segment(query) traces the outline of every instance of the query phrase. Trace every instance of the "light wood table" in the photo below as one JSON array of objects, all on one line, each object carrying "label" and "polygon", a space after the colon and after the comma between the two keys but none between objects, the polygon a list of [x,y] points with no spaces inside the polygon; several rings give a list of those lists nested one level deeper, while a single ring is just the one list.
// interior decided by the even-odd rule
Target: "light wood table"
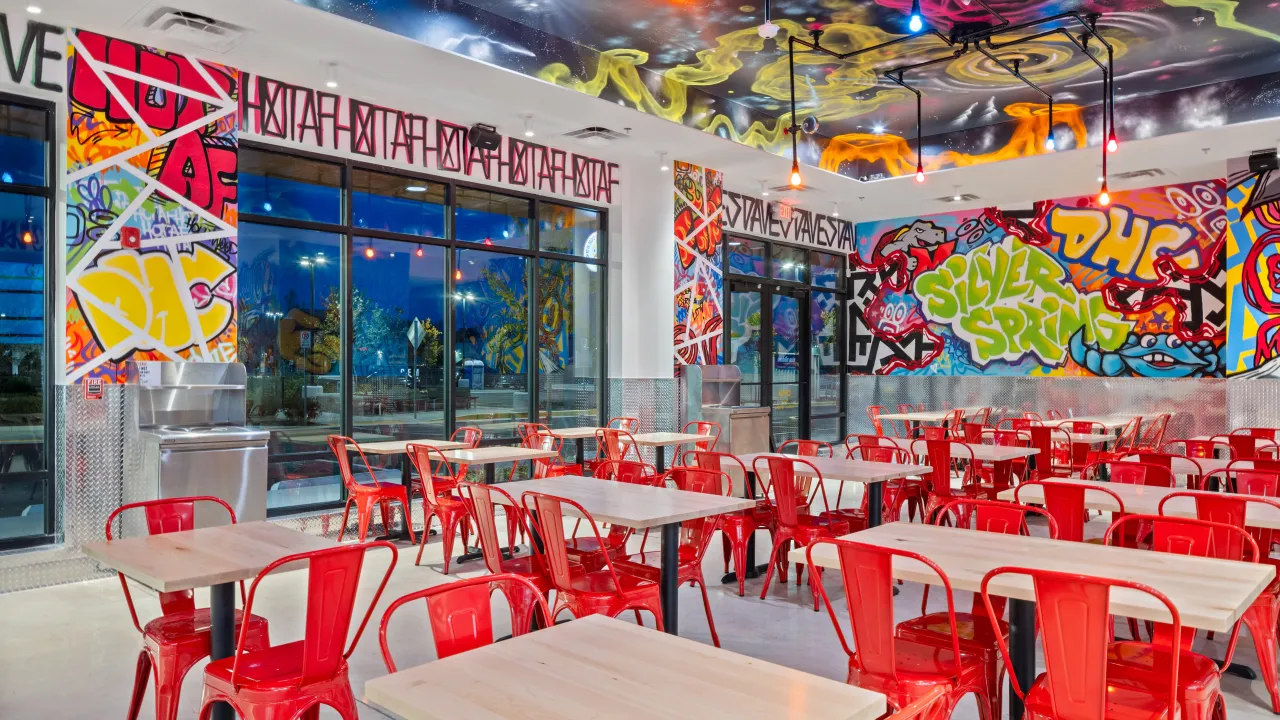
[{"label": "light wood table", "polygon": [[873,720],[885,714],[886,702],[878,693],[651,630],[624,621],[593,615],[365,682],[365,700],[400,720],[456,720],[462,717],[488,720],[624,720],[733,718],[737,720]]},{"label": "light wood table", "polygon": [[[523,492],[536,492],[572,500],[578,503],[597,521],[638,529],[661,527],[660,576],[660,589],[665,631],[678,635],[678,612],[677,605],[679,532],[683,521],[713,516],[753,508],[755,500],[631,484],[579,476],[556,477],[507,483],[504,488],[518,504]],[[498,495],[497,501],[506,505],[506,499]],[[573,508],[566,508],[566,512],[572,514]]]},{"label": "light wood table", "polygon": [[[912,551],[927,557],[941,568],[955,590],[980,592],[981,580],[988,571],[1004,565],[1126,579],[1152,587],[1168,596],[1180,613],[1184,626],[1227,634],[1274,577],[1276,569],[1265,563],[1247,563],[1041,538],[910,523],[893,523],[847,535],[843,538],[871,545]],[[1020,575],[1004,575],[989,584],[990,593],[1010,598],[1011,650],[1017,678],[1022,687],[1029,687],[1035,676],[1034,592],[1031,579]],[[1165,623],[1171,620],[1164,605],[1151,596],[1118,587],[1111,592],[1110,605],[1112,614]],[[906,558],[893,558],[893,577],[928,584],[938,584],[937,575],[925,564]],[[839,569],[838,554],[832,545],[820,546],[813,551],[813,563],[821,567]],[[1011,692],[1011,718],[1021,718],[1021,704]],[[794,562],[807,562],[804,549],[797,549],[788,556]]]},{"label": "light wood table", "polygon": [[[384,456],[405,456],[401,463],[401,482],[406,491],[406,496],[411,498],[413,493],[412,478],[413,465],[407,456],[409,444],[429,445],[439,450],[444,450],[467,447],[466,443],[447,440],[423,439],[395,439],[375,442],[347,444],[348,452],[354,452],[358,449],[367,455]],[[397,530],[386,529],[387,534],[376,539],[395,540],[403,540],[408,538],[409,508],[405,507],[403,515],[403,522]],[[428,522],[423,533],[431,533]]]},{"label": "light wood table", "polygon": [[656,456],[656,469],[660,472],[665,472],[665,447],[670,446],[676,446],[708,440],[710,436],[702,434],[679,433],[671,432],[655,432],[638,434],[632,436],[635,442],[639,446],[655,448]]},{"label": "light wood table", "polygon": [[[1039,454],[1038,448],[968,443],[960,440],[952,440],[954,444],[962,445],[972,451],[972,459],[981,463],[989,463],[992,468],[992,482],[996,488],[1011,486],[1012,469],[1014,462],[1021,459],[1033,458]],[[909,452],[916,455],[927,455],[926,440],[913,440],[909,446]],[[952,459],[971,460],[969,452],[963,450],[953,451]]]},{"label": "light wood table", "polygon": [[1121,429],[1129,423],[1134,417],[1143,417],[1139,414],[1127,413],[1117,413],[1108,415],[1069,417],[1065,417],[1060,420],[1054,421],[1045,421],[1045,425],[1050,425],[1056,427],[1063,423],[1067,423],[1075,421],[1085,421],[1102,425],[1109,430],[1117,430]]},{"label": "light wood table", "polygon": [[[1208,474],[1215,471],[1223,470],[1233,463],[1235,468],[1245,470],[1253,468],[1253,462],[1246,460],[1233,461],[1227,458],[1195,458],[1173,457],[1171,464],[1171,470],[1174,475],[1195,475]],[[1139,462],[1140,458],[1136,455],[1124,457],[1124,461]]]},{"label": "light wood table", "polygon": [[[1123,502],[1125,513],[1156,515],[1161,514],[1180,517],[1196,517],[1195,501],[1192,497],[1182,496],[1169,501],[1162,514],[1159,509],[1160,502],[1167,496],[1173,493],[1198,492],[1177,488],[1170,488],[1101,481],[1054,478],[1054,482],[1101,488],[1112,492]],[[1260,503],[1252,503],[1247,506],[1245,524],[1250,527],[1264,529],[1280,529],[1280,509],[1266,503],[1276,499],[1235,493],[1231,497],[1245,499],[1258,499]],[[1112,512],[1120,511],[1113,497],[1103,492],[1085,493],[1085,507],[1089,509]],[[1042,486],[1029,485],[1020,495],[1021,503],[1042,504],[1044,500]],[[1013,501],[1015,492],[1011,489],[1002,492],[997,496],[1002,500]],[[1204,492],[1210,497],[1222,495],[1214,492]]]},{"label": "light wood table", "polygon": [[886,413],[878,416],[879,420],[903,421],[907,424],[908,434],[914,437],[919,435],[922,423],[944,423],[955,410],[960,410],[962,418],[975,414],[984,408],[976,407],[967,407],[948,410],[915,411],[904,413]]},{"label": "light wood table", "polygon": [[[163,534],[117,539],[109,542],[89,543],[80,547],[86,556],[158,592],[171,592],[210,587],[211,660],[228,658],[234,653],[236,640],[234,616],[237,581],[253,579],[272,562],[292,554],[334,547],[336,543],[325,538],[309,535],[267,522],[248,522]],[[232,720],[234,713],[229,705],[219,704],[213,711],[214,720]],[[283,571],[302,569],[305,564],[290,564],[279,568]]]},{"label": "light wood table", "polygon": [[580,426],[582,427],[559,428],[552,428],[551,433],[556,436],[564,439],[574,441],[577,454],[578,463],[585,463],[584,446],[584,441],[588,439],[594,439],[596,436],[596,432],[601,428],[592,426]]}]

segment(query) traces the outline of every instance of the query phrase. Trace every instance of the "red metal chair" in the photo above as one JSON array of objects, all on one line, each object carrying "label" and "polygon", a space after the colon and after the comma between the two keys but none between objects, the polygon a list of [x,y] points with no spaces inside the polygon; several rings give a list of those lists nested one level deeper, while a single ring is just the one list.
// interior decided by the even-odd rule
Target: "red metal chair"
[{"label": "red metal chair", "polygon": [[[1168,494],[1159,504],[1158,511],[1164,516],[1167,503],[1173,498],[1190,497],[1194,499],[1197,518],[1215,524],[1224,524],[1245,537],[1247,544],[1237,538],[1229,544],[1223,542],[1221,530],[1214,539],[1220,557],[1237,560],[1243,559],[1239,551],[1239,545],[1252,545],[1252,561],[1268,563],[1280,571],[1280,559],[1271,558],[1268,553],[1260,553],[1259,548],[1271,548],[1275,533],[1270,529],[1250,528],[1246,525],[1246,517],[1250,505],[1280,509],[1280,500],[1226,493],[1181,491]],[[1245,612],[1242,619],[1248,628],[1256,649],[1259,669],[1272,701],[1273,713],[1280,713],[1280,675],[1277,668],[1277,644],[1280,640],[1280,577],[1276,577]],[[1229,646],[1234,649],[1236,639],[1234,633]],[[1229,655],[1223,667],[1230,663]]]},{"label": "red metal chair", "polygon": [[777,450],[777,454],[791,454],[803,457],[825,457],[830,458],[835,457],[834,449],[831,443],[822,441],[798,439],[791,439],[784,442]]},{"label": "red metal chair", "polygon": [[[883,425],[885,421],[880,420],[880,415],[888,413],[888,409],[883,406],[874,405],[867,407],[866,412],[868,418],[872,424],[877,436],[887,436]],[[890,433],[893,437],[898,435],[897,427],[893,421],[888,421],[890,428]]]},{"label": "red metal chair", "polygon": [[467,426],[457,428],[449,439],[454,442],[465,442],[468,448],[473,449],[478,447],[483,438],[483,432],[480,428]]},{"label": "red metal chair", "polygon": [[977,465],[972,448],[965,444],[945,439],[927,439],[914,441],[911,446],[911,453],[918,454],[919,443],[923,442],[931,469],[925,476],[928,496],[924,514],[925,522],[931,522],[934,513],[942,506],[955,499],[966,498],[989,498],[989,490],[973,484],[963,485],[958,489],[952,488],[952,475],[954,471],[958,477],[968,477],[969,468]]},{"label": "red metal chair", "polygon": [[[504,490],[497,486],[462,482],[458,491],[471,509],[471,516],[477,527],[477,534],[484,562],[489,572],[494,575],[516,575],[525,579],[535,588],[538,599],[545,603],[551,589],[550,581],[541,557],[534,553],[524,554],[511,553],[509,557],[505,557],[497,534],[496,505],[503,504],[507,518],[515,518],[526,537],[531,537],[525,518],[518,503]],[[500,585],[507,598],[517,627],[527,628],[533,618],[536,602],[523,585],[509,585]],[[507,503],[499,503],[494,500],[499,497],[505,499]]]},{"label": "red metal chair", "polygon": [[[550,458],[541,458],[533,460],[533,473],[532,478],[537,479],[570,475],[581,475],[583,471],[581,464],[566,465],[559,456]],[[530,449],[553,451],[560,455],[563,445],[563,438],[555,435],[550,431],[531,431],[522,442],[522,447]]]},{"label": "red metal chair", "polygon": [[1033,421],[1037,423],[1043,423],[1044,419],[1040,414],[1035,412],[1029,411],[1024,411],[1022,414],[1022,418],[1024,419]]},{"label": "red metal chair", "polygon": [[988,425],[990,421],[993,411],[993,407],[983,407],[971,416],[971,422],[980,425]]},{"label": "red metal chair", "polygon": [[[717,515],[682,522],[678,552],[677,583],[682,584],[689,583],[697,586],[701,591],[711,637],[715,646],[720,647],[702,570],[702,562],[719,522]],[[715,495],[733,496],[733,480],[728,474],[698,467],[679,466],[669,470],[666,476],[676,483],[678,490]],[[661,566],[660,551],[643,552],[620,556],[616,562],[618,569],[659,583]]]},{"label": "red metal chair", "polygon": [[[143,647],[138,656],[128,719],[138,719],[149,679],[155,674],[155,717],[159,720],[177,719],[182,681],[193,666],[210,655],[210,609],[196,609],[193,590],[159,593],[161,616],[141,625],[126,578],[122,572],[118,574],[133,623],[143,637]],[[194,530],[195,505],[204,502],[220,505],[226,512],[232,525],[236,523],[236,514],[224,500],[210,496],[189,497],[161,499],[126,504],[112,511],[106,520],[105,535],[108,542],[114,539],[113,526],[118,517],[129,510],[140,509],[144,511],[148,535]],[[243,618],[248,617],[247,643],[254,649],[269,647],[268,624],[265,618],[243,614],[236,611],[237,627],[246,624]],[[244,598],[244,583],[240,593]]]},{"label": "red metal chair", "polygon": [[[494,591],[501,591],[509,597],[508,587],[522,588],[524,594],[536,598],[535,608],[540,612],[544,623],[549,623],[550,612],[545,600],[537,594],[537,588],[525,577],[513,574],[496,574],[446,583],[408,594],[393,601],[384,613],[380,624],[379,641],[383,660],[389,674],[397,671],[388,643],[387,630],[393,614],[403,605],[418,600],[424,600],[438,660],[492,644],[494,637],[491,596]],[[519,636],[529,631],[529,623],[517,617],[516,606],[511,604],[512,636]]]},{"label": "red metal chair", "polygon": [[[909,520],[914,521],[917,513],[923,518],[927,494],[924,480],[911,477],[885,482],[884,495],[893,497],[895,501],[891,508],[893,518],[900,518],[901,508],[905,505],[907,509]],[[846,458],[852,458],[852,448],[865,446],[874,449],[868,453],[858,452],[864,460],[870,459],[874,460],[885,456],[877,448],[899,449],[906,450],[894,438],[865,435],[850,435],[845,438]],[[911,455],[907,453],[907,463],[911,462]],[[851,443],[850,438],[857,438],[857,443]]]},{"label": "red metal chair", "polygon": [[1108,451],[1094,451],[1089,443],[1083,442],[1076,442],[1070,439],[1070,434],[1109,434],[1106,426],[1099,422],[1068,419],[1057,424],[1056,428],[1067,435],[1057,438],[1063,441],[1067,450],[1066,463],[1062,462],[1060,452],[1057,464],[1064,464],[1070,468],[1071,472],[1077,472],[1090,463],[1100,459],[1109,459],[1113,456]]},{"label": "red metal chair", "polygon": [[[1181,650],[1172,639],[1181,636],[1182,623],[1177,609],[1166,596],[1148,586],[1124,580],[1009,566],[992,569],[984,578],[980,589],[990,617],[998,617],[988,589],[993,578],[1013,574],[1032,577],[1036,599],[1037,622],[1043,646],[1046,669],[1025,692],[1010,671],[1011,687],[1025,703],[1025,720],[1098,720],[1104,718],[1184,718],[1179,709],[1184,686],[1208,687],[1219,673],[1211,660]],[[1164,605],[1172,619],[1169,643],[1111,642],[1110,592],[1112,587],[1126,588],[1150,595]],[[1006,641],[998,637],[1000,652],[1011,672],[1012,665]]]},{"label": "red metal chair", "polygon": [[565,506],[572,508],[580,519],[591,528],[596,543],[603,548],[605,543],[593,518],[581,505],[572,500],[534,492],[525,492],[521,497],[522,508],[541,541],[540,554],[552,585],[558,594],[551,622],[566,608],[577,618],[598,614],[615,617],[627,610],[635,610],[638,623],[640,609],[653,613],[657,630],[664,629],[658,583],[624,571],[618,572],[607,553],[600,553],[601,567],[580,572],[574,570],[565,539]]},{"label": "red metal chair", "polygon": [[[227,702],[245,720],[268,720],[318,717],[318,705],[329,705],[345,720],[357,720],[357,704],[349,683],[347,660],[358,643],[396,564],[397,552],[393,543],[382,541],[367,544],[340,546],[286,556],[268,565],[252,582],[243,612],[250,614],[260,583],[278,568],[293,563],[308,563],[308,595],[302,640],[255,650],[247,642],[248,625],[242,624],[234,656],[212,662],[205,668],[204,693],[200,719],[209,720],[214,702]],[[391,560],[348,649],[341,651],[349,632],[363,562],[368,550],[383,546],[392,552]]]},{"label": "red metal chair", "polygon": [[[891,707],[903,708],[941,688],[946,692],[933,718],[948,718],[959,700],[968,693],[977,694],[981,717],[988,720],[986,710],[992,703],[987,695],[985,669],[980,656],[963,650],[960,643],[951,585],[945,572],[926,557],[909,551],[868,545],[841,539],[817,539],[805,550],[810,564],[815,547],[825,544],[834,546],[839,558],[848,614],[852,624],[853,648],[849,644],[819,574],[816,589],[827,609],[842,647],[848,656],[848,683],[884,694]],[[895,557],[908,558],[927,565],[937,573],[945,592],[950,643],[944,648],[895,636],[892,565]]]},{"label": "red metal chair", "polygon": [[[761,477],[760,462],[766,461],[772,494],[772,508],[778,524],[774,533],[768,569],[760,598],[765,599],[776,567],[780,566],[780,578],[785,584],[787,563],[785,549],[788,543],[807,545],[819,538],[840,536],[851,532],[847,521],[831,517],[820,471],[806,460],[782,456],[770,455],[755,458],[752,468],[757,477]],[[802,489],[817,485],[814,494],[821,497],[826,514],[816,516],[801,508],[807,508],[811,501],[801,496]],[[817,571],[813,567],[810,576],[810,585],[814,595],[814,610],[818,611]],[[796,567],[796,585],[801,583],[802,569]],[[807,478],[797,477],[796,466],[802,467]]]},{"label": "red metal chair", "polygon": [[[995,637],[997,631],[1008,641],[1009,625],[1001,618],[994,628],[983,607],[980,596],[975,592],[971,612],[955,613],[954,618],[963,652],[981,655],[985,669],[986,691],[989,701],[988,718],[1001,718],[1003,698],[1003,667]],[[934,518],[934,524],[967,523],[972,519],[972,530],[1017,535],[1030,535],[1026,520],[1028,513],[1042,516],[1047,520],[1050,539],[1057,539],[1056,520],[1046,511],[1037,507],[1005,502],[975,499],[959,499],[951,502],[939,509]],[[945,649],[951,647],[950,614],[928,613],[927,604],[929,588],[925,585],[920,617],[899,623],[896,630],[897,637]],[[999,598],[997,611],[1003,617],[1004,598]]]},{"label": "red metal chair", "polygon": [[930,720],[937,718],[945,717],[946,707],[946,688],[942,686],[934,686],[930,691],[904,706],[895,713],[888,717],[887,720]]},{"label": "red metal chair", "polygon": [[1165,443],[1163,451],[1167,453],[1170,446],[1183,445],[1185,457],[1201,459],[1224,458],[1231,460],[1236,459],[1234,449],[1229,442],[1212,439],[1187,439],[1185,440],[1172,440]]},{"label": "red metal chair", "polygon": [[709,421],[689,421],[683,427],[682,432],[687,434],[708,435],[710,440],[702,440],[694,442],[695,449],[701,451],[714,451],[718,442],[722,429],[718,423]]},{"label": "red metal chair", "polygon": [[1113,460],[1092,462],[1081,470],[1081,480],[1101,480],[1108,476],[1111,482],[1156,487],[1174,487],[1175,481],[1172,469],[1171,458],[1160,459],[1156,457],[1155,462],[1131,460]]},{"label": "red metal chair", "polygon": [[1122,429],[1117,439],[1109,450],[1090,450],[1087,455],[1087,463],[1103,460],[1118,460],[1135,453],[1139,446],[1139,436],[1143,420],[1142,416],[1134,416]]},{"label": "red metal chair", "polygon": [[596,460],[597,464],[604,461],[619,461],[634,460],[638,462],[643,462],[637,446],[631,433],[625,430],[610,428],[601,428],[596,431],[597,451]]},{"label": "red metal chair", "polygon": [[[909,517],[913,519],[916,511],[923,505],[923,487],[919,481],[896,480],[883,483],[882,494],[882,517],[898,519],[904,504],[908,507]],[[855,445],[847,449],[846,459],[899,464],[911,464],[911,456],[906,450],[895,445],[874,444]],[[837,495],[836,509],[831,511],[831,516],[848,521],[852,532],[867,528],[869,503],[868,494],[864,492],[860,508],[840,508],[845,483],[841,483]],[[867,436],[873,440],[880,439],[875,436]]]},{"label": "red metal chair", "polygon": [[1232,461],[1226,468],[1208,473],[1204,476],[1203,486],[1210,489],[1216,486],[1228,493],[1236,493],[1269,497],[1280,496],[1280,472],[1273,470],[1248,467],[1253,461]]},{"label": "red metal chair", "polygon": [[634,434],[639,431],[639,422],[638,418],[629,416],[617,416],[612,418],[606,423],[606,427],[623,430],[629,433]]},{"label": "red metal chair", "polygon": [[[423,485],[423,502],[424,528],[429,529],[432,516],[440,522],[443,557],[443,572],[447,575],[453,555],[454,536],[461,530],[463,546],[467,547],[470,534],[469,509],[465,503],[453,495],[453,491],[457,486],[456,475],[441,451],[430,445],[411,443],[406,446],[406,453],[414,466]],[[414,565],[419,565],[429,537],[429,532],[424,530]],[[444,478],[445,482],[438,485],[438,478]],[[444,473],[438,474],[442,468]]]},{"label": "red metal chair", "polygon": [[[958,440],[964,440],[962,428],[964,417],[964,410],[958,408],[948,412],[947,416],[938,427],[942,428],[945,432],[945,437]],[[926,427],[926,438],[929,438],[928,427]]]},{"label": "red metal chair", "polygon": [[[745,584],[747,565],[746,553],[748,541],[759,527],[764,527],[772,534],[775,521],[768,499],[767,487],[763,494],[757,492],[757,506],[752,509],[719,515],[726,574],[729,570],[729,561],[731,556],[737,572],[740,597],[745,596]],[[726,472],[726,465],[734,465],[740,470],[745,484],[748,471],[740,459],[729,453],[693,450],[684,452],[681,462],[684,466],[691,466],[719,473]]]},{"label": "red metal chair", "polygon": [[1065,419],[1063,415],[1060,411],[1051,409],[1046,412],[1045,417],[1050,421],[1060,421]]},{"label": "red metal chair", "polygon": [[539,423],[521,422],[516,425],[517,436],[523,444],[530,435],[541,433],[542,434],[552,434],[547,425]]},{"label": "red metal chair", "polygon": [[1151,422],[1145,430],[1141,432],[1141,437],[1137,443],[1136,449],[1143,450],[1157,451],[1163,446],[1166,429],[1171,417],[1170,413],[1161,413]]},{"label": "red metal chair", "polygon": [[1077,483],[1048,480],[1039,480],[1021,483],[1014,491],[1014,502],[1021,504],[1025,504],[1021,497],[1023,492],[1032,486],[1041,486],[1043,494],[1043,506],[1056,522],[1058,530],[1058,539],[1067,541],[1084,542],[1084,528],[1088,515],[1085,505],[1086,492],[1103,493],[1110,496],[1118,506],[1121,516],[1125,513],[1123,500],[1112,491],[1106,488]]},{"label": "red metal chair", "polygon": [[[402,514],[411,542],[416,542],[409,507],[408,490],[400,483],[380,482],[360,447],[353,439],[332,434],[328,439],[328,443],[337,460],[341,476],[349,495],[344,510],[342,524],[337,541],[341,542],[347,526],[350,509],[354,505],[357,511],[358,539],[361,544],[365,541],[374,505],[380,506],[383,529],[390,533],[390,505],[392,501],[400,503]],[[371,484],[358,483],[355,479],[349,456],[349,447],[355,449],[373,480]]]}]

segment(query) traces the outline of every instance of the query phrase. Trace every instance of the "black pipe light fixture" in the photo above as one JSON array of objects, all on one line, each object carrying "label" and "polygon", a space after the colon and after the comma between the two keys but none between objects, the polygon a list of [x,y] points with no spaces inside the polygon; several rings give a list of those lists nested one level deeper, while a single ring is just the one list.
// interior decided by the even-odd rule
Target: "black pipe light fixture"
[{"label": "black pipe light fixture", "polygon": [[[879,44],[840,54],[821,46],[822,29],[811,30],[809,41],[790,35],[788,42],[791,124],[783,132],[791,135],[793,160],[790,181],[792,187],[800,187],[803,181],[798,164],[798,136],[801,131],[811,134],[816,132],[816,120],[810,116],[803,125],[797,123],[794,62],[796,45],[842,61],[926,35],[937,37],[955,51],[948,55],[883,71],[881,76],[915,95],[917,112],[916,133],[916,182],[923,183],[926,178],[923,164],[922,145],[923,127],[922,92],[906,82],[905,73],[937,64],[952,61],[970,52],[979,52],[1002,69],[1046,98],[1048,106],[1048,124],[1044,148],[1054,152],[1057,148],[1054,132],[1054,99],[1052,94],[1025,76],[1021,70],[1022,58],[1003,60],[995,55],[996,50],[1013,47],[1052,35],[1064,35],[1101,70],[1103,77],[1103,161],[1102,188],[1097,201],[1104,206],[1111,202],[1106,180],[1106,155],[1117,151],[1119,146],[1114,117],[1114,48],[1098,31],[1097,24],[1101,14],[1070,11],[1022,23],[1012,24],[984,0],[973,0],[996,20],[988,23],[970,22],[953,26],[949,36],[926,25],[919,0],[913,0],[909,26],[911,33]],[[1070,21],[1084,29],[1077,38],[1066,26],[1001,42],[996,41],[997,35],[1061,21]],[[1095,38],[1107,51],[1106,64],[1093,55],[1089,43]],[[766,2],[766,24],[770,24]],[[765,37],[763,24],[760,34]]]}]

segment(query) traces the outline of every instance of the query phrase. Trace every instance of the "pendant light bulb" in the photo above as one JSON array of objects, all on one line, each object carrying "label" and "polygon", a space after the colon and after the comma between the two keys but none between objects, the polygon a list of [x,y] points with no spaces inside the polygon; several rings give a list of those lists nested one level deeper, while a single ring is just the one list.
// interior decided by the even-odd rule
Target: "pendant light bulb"
[{"label": "pendant light bulb", "polygon": [[917,183],[923,183],[925,180],[925,174],[922,163],[918,163],[917,170],[916,169],[915,179]]},{"label": "pendant light bulb", "polygon": [[1045,148],[1050,151],[1056,150],[1056,143],[1055,139],[1050,135],[1046,140],[1045,144]]},{"label": "pendant light bulb", "polygon": [[524,132],[524,137],[535,137],[535,132],[531,129],[531,124],[532,115],[527,114],[521,116],[523,120]]},{"label": "pendant light bulb", "polygon": [[660,172],[666,172],[670,170],[670,167],[666,159],[666,152],[659,152],[660,166]]},{"label": "pendant light bulb", "polygon": [[1108,188],[1107,183],[1104,181],[1102,185],[1101,191],[1097,199],[1100,206],[1105,207],[1109,206],[1111,203],[1111,197]]},{"label": "pendant light bulb", "polygon": [[424,252],[423,248],[420,246],[415,250],[415,255],[420,258],[424,256]]},{"label": "pendant light bulb", "polygon": [[839,207],[838,203],[833,203],[833,208],[832,217],[838,218],[840,215]]},{"label": "pendant light bulb", "polygon": [[919,0],[913,0],[911,15],[909,21],[909,28],[911,32],[920,32],[923,28],[923,18],[921,13]]},{"label": "pendant light bulb", "polygon": [[1113,127],[1107,140],[1106,148],[1109,153],[1115,153],[1118,149],[1118,139]]},{"label": "pendant light bulb", "polygon": [[375,252],[372,246],[368,246],[364,251],[365,258],[371,259],[375,257]]},{"label": "pendant light bulb", "polygon": [[793,165],[789,179],[791,187],[799,189],[803,184],[803,179],[798,166],[798,161],[793,161]]}]

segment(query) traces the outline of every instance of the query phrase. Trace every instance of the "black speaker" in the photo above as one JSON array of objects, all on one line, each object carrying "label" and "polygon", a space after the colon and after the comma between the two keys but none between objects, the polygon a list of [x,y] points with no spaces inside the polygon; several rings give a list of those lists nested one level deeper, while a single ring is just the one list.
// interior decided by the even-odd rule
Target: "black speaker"
[{"label": "black speaker", "polygon": [[1263,151],[1251,154],[1249,158],[1249,167],[1251,172],[1257,174],[1280,169],[1280,160],[1277,155],[1277,151]]},{"label": "black speaker", "polygon": [[487,151],[493,151],[498,149],[501,145],[502,137],[493,126],[477,123],[470,128],[467,136],[469,144],[473,147],[477,147]]}]

